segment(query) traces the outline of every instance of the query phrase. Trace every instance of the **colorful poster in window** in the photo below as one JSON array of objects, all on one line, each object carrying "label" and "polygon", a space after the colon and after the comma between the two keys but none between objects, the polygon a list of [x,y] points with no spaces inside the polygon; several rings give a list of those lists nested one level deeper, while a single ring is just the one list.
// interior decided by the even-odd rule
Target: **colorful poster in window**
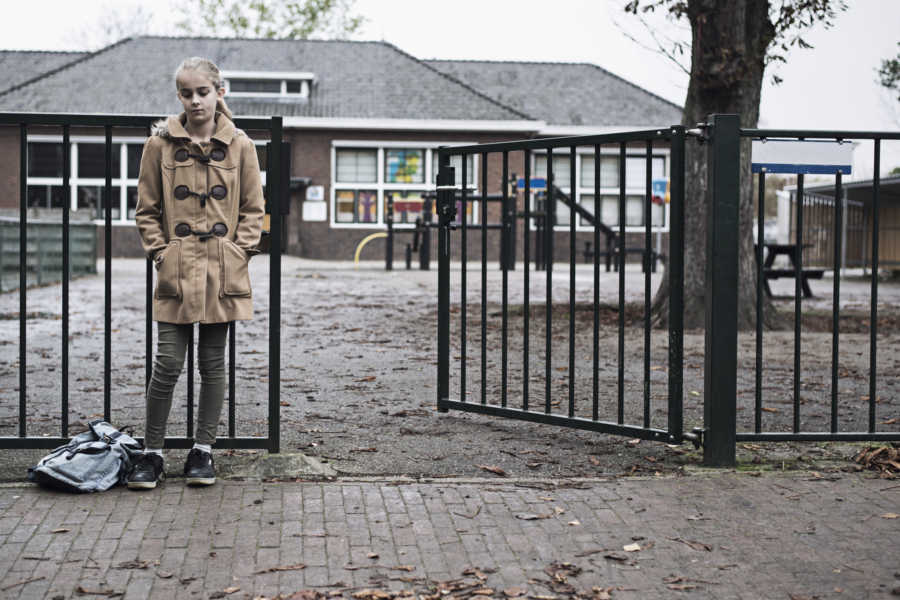
[{"label": "colorful poster in window", "polygon": [[385,181],[388,183],[424,183],[424,150],[402,149],[387,149],[385,152]]},{"label": "colorful poster in window", "polygon": [[394,223],[414,223],[417,217],[421,216],[424,202],[423,191],[390,191],[385,193],[385,214],[387,214],[387,202],[389,198],[393,201],[393,205]]}]

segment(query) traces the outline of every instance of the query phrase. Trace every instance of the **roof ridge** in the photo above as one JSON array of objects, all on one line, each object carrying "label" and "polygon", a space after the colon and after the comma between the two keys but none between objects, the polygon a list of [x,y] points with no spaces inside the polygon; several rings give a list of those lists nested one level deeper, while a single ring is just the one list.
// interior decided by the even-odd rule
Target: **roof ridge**
[{"label": "roof ridge", "polygon": [[0,49],[0,53],[23,53],[46,54],[85,54],[89,51],[81,50],[49,50],[27,49]]},{"label": "roof ridge", "polygon": [[359,44],[381,44],[385,42],[374,40],[355,40],[333,39],[317,39],[277,38],[228,37],[216,36],[181,36],[173,35],[169,36],[161,35],[142,35],[133,37],[136,39],[183,40],[202,40],[225,41],[260,42],[283,42],[288,43],[292,42],[315,43],[336,43]]},{"label": "roof ridge", "polygon": [[387,41],[382,41],[381,43],[402,55],[407,57],[420,64],[431,71],[464,88],[477,96],[510,112],[524,119],[536,121],[540,120],[519,110],[507,105],[492,97],[480,91],[459,79],[441,71],[430,65],[424,60],[416,57],[404,51]]},{"label": "roof ridge", "polygon": [[67,62],[56,68],[48,71],[5,90],[0,90],[0,98],[14,91],[16,91],[60,72],[71,67],[86,61],[117,46],[121,45],[133,40],[135,38],[129,37],[125,37],[96,51],[87,53],[74,60]]}]

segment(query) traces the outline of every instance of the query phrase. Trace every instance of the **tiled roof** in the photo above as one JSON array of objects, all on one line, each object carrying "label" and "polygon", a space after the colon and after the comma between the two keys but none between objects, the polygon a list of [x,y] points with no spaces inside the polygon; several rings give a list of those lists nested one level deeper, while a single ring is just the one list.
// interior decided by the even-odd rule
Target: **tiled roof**
[{"label": "tiled roof", "polygon": [[288,71],[313,72],[317,78],[307,101],[255,101],[244,98],[230,99],[229,106],[236,115],[272,115],[319,117],[440,120],[445,119],[520,121],[530,117],[474,90],[385,42],[139,37],[123,40],[26,85],[0,92],[0,111],[21,111],[134,114],[169,114],[182,109],[175,96],[173,71],[183,58],[191,56],[205,56],[227,71]]},{"label": "tiled roof", "polygon": [[0,50],[0,92],[22,84],[87,55],[87,52],[60,52],[38,51]]},{"label": "tiled roof", "polygon": [[681,121],[682,108],[595,65],[584,63],[565,63],[486,61],[425,60],[425,62],[505,104],[552,125],[573,126],[660,126],[675,124]]}]

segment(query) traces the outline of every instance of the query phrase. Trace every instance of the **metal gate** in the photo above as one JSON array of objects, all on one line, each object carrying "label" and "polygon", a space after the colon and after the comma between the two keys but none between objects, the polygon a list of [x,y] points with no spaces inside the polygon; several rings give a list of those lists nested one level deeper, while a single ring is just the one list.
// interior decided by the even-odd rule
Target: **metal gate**
[{"label": "metal gate", "polygon": [[[443,148],[439,149],[438,202],[438,408],[442,413],[452,409],[675,443],[698,436],[683,431],[683,269],[684,127],[674,126],[667,129]],[[670,289],[665,380],[656,384],[665,388],[665,419],[654,419],[651,391],[651,267],[652,186],[654,151],[668,151],[670,182],[668,269]],[[626,201],[632,210],[640,204],[643,215],[644,290],[642,380],[638,394],[626,394],[625,366]],[[592,191],[596,207],[613,186],[618,217],[612,257],[618,268],[618,342],[613,357],[601,356],[599,290],[601,221],[577,203]],[[577,380],[576,336],[588,324],[578,324],[576,298],[576,221],[581,221],[581,237],[592,237],[593,299],[578,306],[592,306],[590,376]],[[468,360],[468,253],[473,237],[480,240],[480,348],[473,353],[480,364],[478,397],[470,400]],[[517,199],[508,186],[511,161],[524,168],[522,226],[523,258],[521,302],[510,303],[510,276],[514,268],[513,243]],[[555,225],[561,200],[568,206],[569,298],[561,304],[553,299],[554,238],[566,232]],[[488,230],[501,228],[499,315],[488,315]],[[542,249],[544,299],[531,298],[533,246]],[[554,361],[553,322],[567,322],[568,350],[563,359]],[[541,207],[532,206],[532,173],[542,164],[548,192]],[[643,168],[640,198],[628,194],[626,164]],[[499,374],[495,374],[487,346],[499,316]],[[451,360],[451,313],[457,313],[459,334],[455,339],[458,362]],[[553,374],[566,370],[565,393],[557,400]],[[492,189],[500,188],[501,200],[492,215],[485,201]],[[461,263],[458,281],[451,282],[451,254]],[[576,172],[576,164],[594,164],[592,178]],[[531,329],[544,327],[543,343],[532,344]],[[533,375],[542,372],[542,385],[536,390],[529,385]],[[600,377],[601,368],[614,365],[614,377]],[[615,382],[614,403],[607,406],[608,388]],[[488,390],[488,379],[499,376],[499,388]],[[616,162],[616,169],[602,176],[603,166]],[[478,162],[480,185],[475,184],[472,170]],[[511,342],[520,347],[521,355],[512,357]],[[626,402],[626,396],[639,397],[638,406]],[[568,173],[554,172],[567,162]],[[521,383],[511,390],[510,377]],[[451,303],[451,288],[460,297]],[[533,229],[543,237],[537,245]],[[615,181],[602,180],[615,172]]]},{"label": "metal gate", "polygon": [[[20,205],[19,230],[19,332],[18,435],[0,437],[0,448],[51,448],[69,442],[69,281],[71,277],[70,204],[71,128],[103,127],[105,156],[104,215],[105,246],[103,387],[102,406],[104,420],[111,421],[113,417],[111,374],[112,326],[112,202],[113,128],[128,128],[149,133],[151,123],[159,118],[148,116],[0,113],[0,125],[18,126],[20,143],[19,158]],[[29,250],[27,209],[28,149],[28,128],[42,126],[62,130],[62,245],[60,367],[59,436],[29,435],[27,419],[27,350],[28,346],[27,309],[27,263]],[[244,130],[268,132],[266,187],[267,210],[270,214],[269,346],[268,383],[268,431],[265,437],[237,437],[235,433],[235,323],[231,323],[229,329],[228,435],[217,439],[216,446],[222,448],[264,448],[277,453],[280,445],[280,305],[282,233],[282,216],[286,207],[282,199],[287,189],[285,180],[288,176],[288,150],[282,140],[282,118],[235,118],[235,124]],[[189,448],[193,443],[193,342],[188,352],[187,425],[185,437],[166,437],[165,446],[169,448]],[[149,383],[152,367],[152,296],[154,267],[148,258],[146,265],[145,381]]]}]

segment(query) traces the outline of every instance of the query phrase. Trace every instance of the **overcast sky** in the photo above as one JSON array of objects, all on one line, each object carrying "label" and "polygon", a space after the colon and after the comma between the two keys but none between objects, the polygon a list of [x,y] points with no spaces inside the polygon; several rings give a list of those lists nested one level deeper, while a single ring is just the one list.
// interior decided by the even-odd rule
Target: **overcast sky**
[{"label": "overcast sky", "polygon": [[[625,31],[648,46],[654,45],[645,28],[621,10],[626,0],[450,0],[357,0],[356,10],[368,19],[357,39],[384,40],[419,58],[592,62],[677,104],[683,104],[688,76],[660,53],[646,49],[626,36]],[[881,59],[896,56],[900,39],[900,0],[848,0],[849,10],[839,15],[833,28],[815,27],[806,38],[816,49],[792,51],[777,71],[785,82],[775,87],[767,79],[762,98],[760,126],[825,129],[897,130],[900,126],[900,102],[876,83],[876,71]],[[83,49],[97,43],[106,6],[142,7],[152,13],[152,33],[173,34],[171,6],[182,0],[35,0],[5,3],[4,19],[0,20],[0,49]],[[886,144],[888,158],[900,165],[900,144]],[[667,24],[665,34],[686,39],[690,32]],[[859,164],[865,170],[866,159]]]}]

